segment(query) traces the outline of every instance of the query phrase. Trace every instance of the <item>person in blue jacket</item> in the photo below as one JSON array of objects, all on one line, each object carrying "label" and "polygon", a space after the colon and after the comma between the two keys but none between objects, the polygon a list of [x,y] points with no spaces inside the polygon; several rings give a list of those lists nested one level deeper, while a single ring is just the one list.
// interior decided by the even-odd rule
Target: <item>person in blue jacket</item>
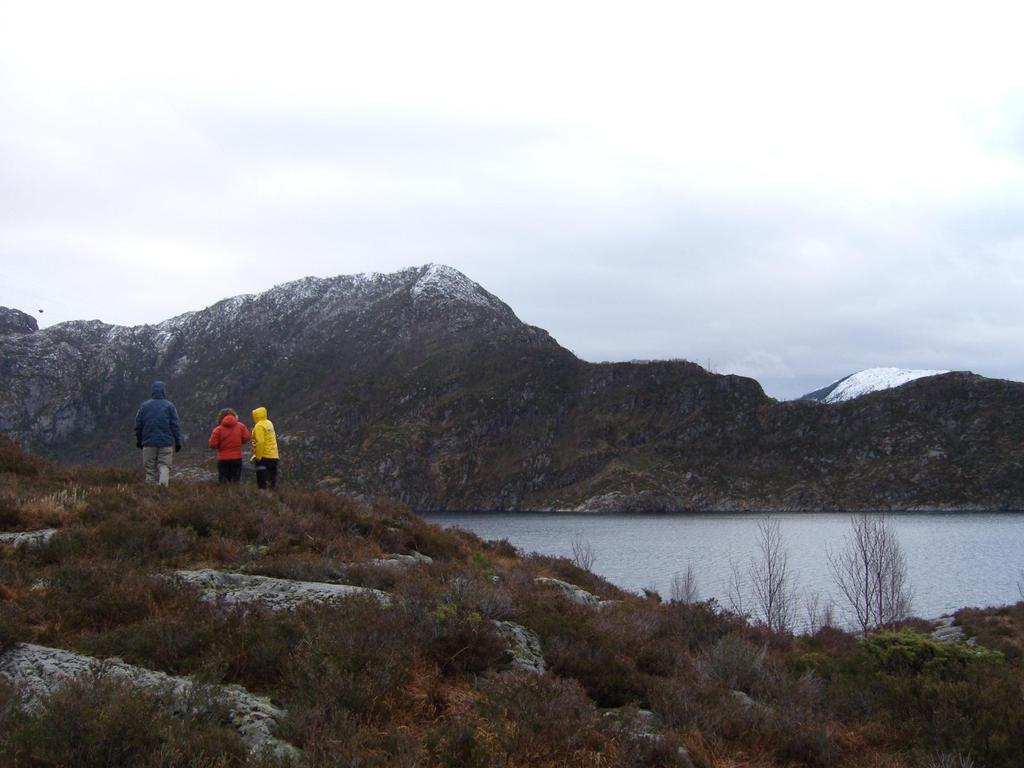
[{"label": "person in blue jacket", "polygon": [[174,453],[181,450],[181,438],[178,415],[175,407],[165,396],[165,384],[161,381],[155,381],[152,385],[150,399],[143,402],[136,416],[135,429],[137,448],[142,449],[147,482],[157,482],[164,487],[168,485]]}]

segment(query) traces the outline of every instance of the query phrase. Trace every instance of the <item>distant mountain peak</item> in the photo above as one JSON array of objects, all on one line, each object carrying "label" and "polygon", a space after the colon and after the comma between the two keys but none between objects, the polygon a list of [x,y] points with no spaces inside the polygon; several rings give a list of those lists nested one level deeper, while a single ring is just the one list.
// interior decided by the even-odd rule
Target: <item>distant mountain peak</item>
[{"label": "distant mountain peak", "polygon": [[830,404],[853,399],[869,393],[889,389],[900,386],[916,379],[949,373],[949,370],[910,369],[891,367],[881,367],[862,370],[841,379],[828,386],[802,396],[800,400],[815,400],[823,403]]},{"label": "distant mountain peak", "polygon": [[447,301],[454,300],[473,305],[493,307],[503,305],[500,301],[457,269],[442,264],[430,263],[417,270],[419,275],[410,290],[414,300],[438,300]]},{"label": "distant mountain peak", "polygon": [[18,334],[33,333],[38,330],[38,325],[35,318],[17,309],[0,306],[0,334]]}]

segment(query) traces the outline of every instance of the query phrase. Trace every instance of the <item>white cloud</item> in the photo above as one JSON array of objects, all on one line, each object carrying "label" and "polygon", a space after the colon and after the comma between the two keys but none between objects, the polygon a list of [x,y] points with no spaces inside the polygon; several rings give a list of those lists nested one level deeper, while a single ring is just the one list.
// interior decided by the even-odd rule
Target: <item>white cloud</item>
[{"label": "white cloud", "polygon": [[[582,356],[598,360],[686,356],[760,377],[771,395],[796,395],[868,365],[973,369],[1024,378],[1024,361],[1016,351],[1024,194],[1024,70],[1018,38],[1024,11],[1015,4],[855,3],[521,3],[514,6],[469,2],[141,4],[9,3],[0,10],[0,304],[47,304],[47,321],[96,316],[120,322],[148,322],[301,275],[383,270],[434,260],[456,265]],[[154,274],[170,290],[152,291]]]}]

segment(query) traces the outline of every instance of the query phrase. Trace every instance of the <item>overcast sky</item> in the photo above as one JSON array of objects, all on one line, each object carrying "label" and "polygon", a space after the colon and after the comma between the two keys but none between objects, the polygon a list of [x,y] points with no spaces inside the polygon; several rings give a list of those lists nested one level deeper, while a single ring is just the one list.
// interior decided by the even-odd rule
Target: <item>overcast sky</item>
[{"label": "overcast sky", "polygon": [[125,324],[152,322],[301,276],[383,271],[438,261],[460,269],[586,360],[684,358],[757,378],[773,397],[793,397],[867,366],[969,369],[990,376],[1024,379],[1024,12],[1017,3],[464,2],[254,3],[0,2],[0,303],[33,312],[43,325],[83,318]]}]

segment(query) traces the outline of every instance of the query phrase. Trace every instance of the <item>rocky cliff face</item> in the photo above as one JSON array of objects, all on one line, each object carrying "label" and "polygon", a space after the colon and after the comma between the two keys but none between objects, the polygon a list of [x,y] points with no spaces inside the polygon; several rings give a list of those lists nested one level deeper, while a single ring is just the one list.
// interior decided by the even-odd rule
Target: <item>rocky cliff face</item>
[{"label": "rocky cliff face", "polygon": [[397,497],[419,509],[609,509],[1024,508],[1024,451],[1017,445],[1024,430],[1024,385],[960,373],[932,377],[835,405],[770,400],[750,378],[713,375],[693,363],[591,364],[578,360],[542,330],[523,324],[508,306],[453,269],[432,265],[388,275],[306,278],[255,296],[236,297],[154,326],[127,328],[92,322],[67,323],[40,331],[6,321],[0,328],[0,429],[35,450],[64,460],[136,462],[132,419],[153,378],[164,379],[181,415],[187,443],[176,464],[194,472],[212,470],[213,458],[205,443],[218,408],[232,406],[245,416],[255,405],[267,405],[281,438],[284,470],[342,492]]}]

